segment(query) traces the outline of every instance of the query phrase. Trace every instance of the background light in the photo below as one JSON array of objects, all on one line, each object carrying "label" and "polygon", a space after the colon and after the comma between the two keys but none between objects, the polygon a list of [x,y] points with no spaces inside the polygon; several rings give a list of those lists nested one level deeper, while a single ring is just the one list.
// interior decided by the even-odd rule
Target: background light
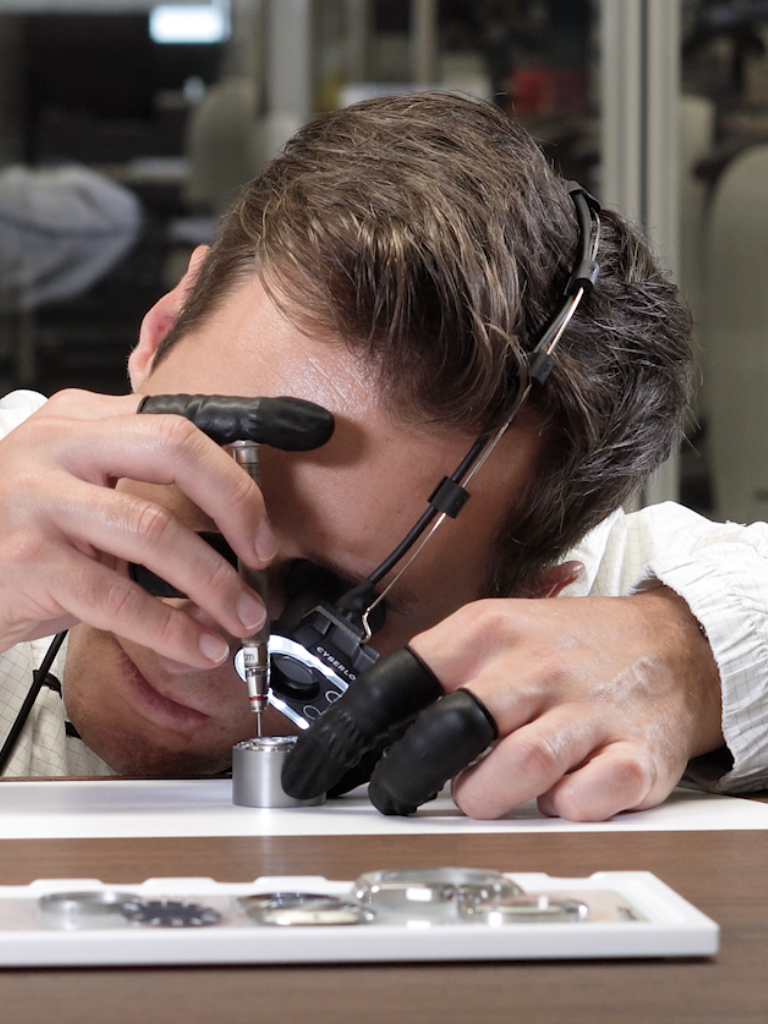
[{"label": "background light", "polygon": [[150,13],[149,24],[150,36],[153,42],[165,44],[210,44],[221,43],[229,37],[230,31],[229,20],[224,7],[209,5],[166,5],[156,6]]}]

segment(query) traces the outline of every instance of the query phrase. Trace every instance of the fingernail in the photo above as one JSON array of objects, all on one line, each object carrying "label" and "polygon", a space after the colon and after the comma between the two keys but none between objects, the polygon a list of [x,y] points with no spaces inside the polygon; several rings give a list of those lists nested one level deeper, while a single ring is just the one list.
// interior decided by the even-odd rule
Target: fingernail
[{"label": "fingernail", "polygon": [[269,562],[274,558],[277,552],[277,545],[275,537],[268,522],[263,520],[257,529],[255,537],[255,546],[258,557],[263,562]]},{"label": "fingernail", "polygon": [[227,644],[220,636],[209,633],[203,633],[200,638],[199,645],[201,652],[213,663],[217,665],[223,662],[229,654],[229,648]]},{"label": "fingernail", "polygon": [[266,616],[266,611],[262,603],[248,593],[244,593],[240,598],[237,605],[237,611],[238,617],[248,633],[253,633],[259,630],[263,626]]}]

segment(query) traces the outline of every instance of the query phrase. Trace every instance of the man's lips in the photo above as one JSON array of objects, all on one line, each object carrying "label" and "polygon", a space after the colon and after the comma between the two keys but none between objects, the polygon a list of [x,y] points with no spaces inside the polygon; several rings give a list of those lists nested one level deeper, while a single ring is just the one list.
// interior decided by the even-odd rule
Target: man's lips
[{"label": "man's lips", "polygon": [[177,724],[190,724],[207,720],[210,716],[197,708],[166,696],[153,686],[122,647],[120,647],[121,665],[123,669],[123,674],[134,702],[139,705],[139,709],[153,718],[160,716]]}]

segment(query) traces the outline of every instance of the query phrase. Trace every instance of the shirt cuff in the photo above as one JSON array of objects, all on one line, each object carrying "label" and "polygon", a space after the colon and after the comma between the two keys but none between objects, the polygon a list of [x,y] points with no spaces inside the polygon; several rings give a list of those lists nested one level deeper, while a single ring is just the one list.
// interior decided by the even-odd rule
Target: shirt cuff
[{"label": "shirt cuff", "polygon": [[727,748],[692,760],[687,774],[705,789],[716,792],[746,792],[766,788],[768,781],[768,625],[765,609],[765,567],[758,558],[749,566],[741,553],[724,566],[722,559],[712,560],[700,555],[694,560],[680,562],[668,556],[660,556],[649,562],[629,592],[642,592],[663,583],[683,598],[704,630],[713,652],[720,675],[722,700],[722,728]]}]

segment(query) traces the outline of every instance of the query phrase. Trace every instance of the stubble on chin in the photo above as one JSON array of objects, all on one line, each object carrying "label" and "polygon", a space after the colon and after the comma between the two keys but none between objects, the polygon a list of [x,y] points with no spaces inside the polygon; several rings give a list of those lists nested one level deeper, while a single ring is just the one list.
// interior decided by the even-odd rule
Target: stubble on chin
[{"label": "stubble on chin", "polygon": [[176,749],[163,742],[162,730],[121,709],[119,697],[110,690],[110,682],[118,671],[124,652],[111,634],[80,624],[70,632],[62,684],[62,690],[67,714],[86,746],[120,775],[143,778],[205,776],[220,774],[231,766],[231,743],[222,741],[218,750],[194,749],[192,738],[186,747],[182,738],[175,734]]}]

